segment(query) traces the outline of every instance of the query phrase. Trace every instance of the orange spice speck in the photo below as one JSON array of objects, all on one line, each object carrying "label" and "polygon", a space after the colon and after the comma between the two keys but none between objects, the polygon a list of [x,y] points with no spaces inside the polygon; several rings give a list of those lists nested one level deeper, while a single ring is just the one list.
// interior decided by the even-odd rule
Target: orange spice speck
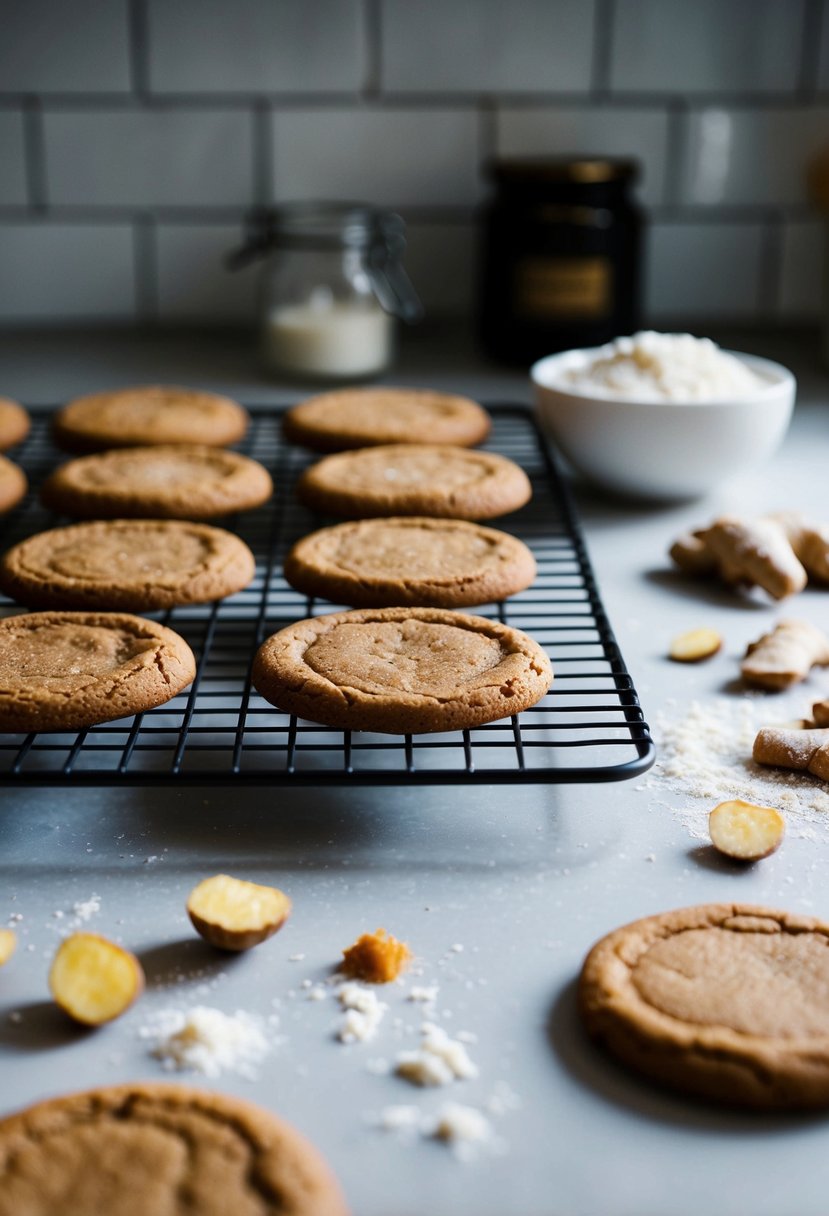
[{"label": "orange spice speck", "polygon": [[340,969],[351,977],[370,983],[387,983],[397,978],[411,958],[411,953],[407,945],[387,933],[385,929],[379,928],[374,934],[364,934],[350,947],[343,951],[343,963]]}]

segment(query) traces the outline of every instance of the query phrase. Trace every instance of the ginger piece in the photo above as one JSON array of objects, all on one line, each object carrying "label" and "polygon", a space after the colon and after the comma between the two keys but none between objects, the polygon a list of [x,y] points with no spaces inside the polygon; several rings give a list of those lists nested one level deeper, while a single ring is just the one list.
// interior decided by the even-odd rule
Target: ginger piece
[{"label": "ginger piece", "polygon": [[187,912],[197,932],[212,945],[220,949],[239,952],[249,949],[266,940],[280,929],[289,916],[292,906],[290,898],[277,888],[256,884],[222,874],[201,881],[191,892],[187,902]]},{"label": "ginger piece", "polygon": [[823,583],[829,583],[829,526],[813,522],[796,512],[782,512],[768,517],[779,523],[783,528],[798,559],[806,570],[810,578]]},{"label": "ginger piece", "polygon": [[765,765],[809,772],[825,781],[829,781],[829,729],[790,730],[779,728],[764,728],[757,733],[753,748],[753,757],[756,762]]},{"label": "ginger piece", "polygon": [[812,716],[816,727],[829,727],[829,699],[812,704]]},{"label": "ginger piece", "polygon": [[724,516],[700,533],[700,538],[718,562],[723,576],[728,582],[741,582],[759,586],[775,599],[782,599],[803,589],[807,582],[807,573],[795,555],[783,526],[773,519],[763,518],[747,522],[736,517]]},{"label": "ginger piece", "polygon": [[49,974],[49,987],[58,1006],[74,1020],[86,1026],[98,1026],[117,1018],[131,1006],[144,987],[144,975],[138,959],[131,953],[104,937],[94,934],[78,932],[66,938],[56,952]]},{"label": "ginger piece", "polygon": [[697,531],[682,534],[673,544],[669,551],[670,558],[686,573],[697,575],[705,575],[718,573],[719,565],[717,559],[709,549],[703,537],[704,530]]},{"label": "ginger piece", "polygon": [[12,929],[0,928],[0,967],[8,962],[15,950],[17,941],[16,934]]},{"label": "ginger piece", "polygon": [[387,933],[385,929],[379,928],[372,934],[364,934],[350,947],[343,951],[343,962],[340,969],[348,976],[370,983],[386,983],[395,980],[408,963],[412,955],[406,944]]},{"label": "ginger piece", "polygon": [[734,860],[753,862],[769,856],[779,847],[785,832],[785,819],[775,808],[759,806],[737,799],[721,803],[710,812],[709,819],[709,831],[712,844],[717,851]]},{"label": "ginger piece", "polygon": [[689,631],[677,636],[672,640],[669,650],[669,656],[672,660],[680,662],[698,662],[711,657],[722,648],[722,638],[715,630],[708,628],[700,628]]},{"label": "ginger piece", "polygon": [[773,630],[748,646],[741,668],[743,679],[750,685],[771,690],[782,690],[805,679],[814,665],[829,665],[829,637],[807,621],[783,620],[777,624]]}]

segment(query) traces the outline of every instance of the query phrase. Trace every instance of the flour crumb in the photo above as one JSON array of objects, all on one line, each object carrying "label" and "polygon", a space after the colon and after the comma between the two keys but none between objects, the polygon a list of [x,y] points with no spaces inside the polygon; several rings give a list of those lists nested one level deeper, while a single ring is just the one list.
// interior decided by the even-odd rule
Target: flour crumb
[{"label": "flour crumb", "polygon": [[189,1010],[165,1009],[152,1013],[138,1032],[139,1037],[151,1044],[150,1051],[168,1071],[191,1070],[215,1079],[224,1072],[233,1072],[250,1080],[256,1079],[258,1065],[272,1049],[260,1018],[240,1010],[229,1016],[218,1009],[196,1005]]},{"label": "flour crumb", "polygon": [[489,1139],[492,1134],[491,1124],[483,1113],[472,1107],[455,1103],[447,1103],[438,1113],[432,1132],[433,1137],[452,1144],[481,1142]]},{"label": "flour crumb", "polygon": [[356,982],[348,982],[337,988],[337,998],[346,1013],[336,1035],[342,1043],[363,1042],[373,1038],[388,1007],[385,1003],[380,1001],[374,991]]},{"label": "flour crumb", "polygon": [[78,901],[73,904],[72,909],[73,914],[80,922],[87,922],[96,914],[101,910],[101,896],[94,894],[84,901]]},{"label": "flour crumb", "polygon": [[463,1043],[457,1039],[452,1039],[441,1027],[425,1022],[422,1028],[423,1036],[418,1050],[401,1052],[397,1057],[395,1071],[400,1077],[420,1086],[441,1086],[449,1084],[456,1080],[470,1079],[477,1076],[478,1070],[470,1058]]}]

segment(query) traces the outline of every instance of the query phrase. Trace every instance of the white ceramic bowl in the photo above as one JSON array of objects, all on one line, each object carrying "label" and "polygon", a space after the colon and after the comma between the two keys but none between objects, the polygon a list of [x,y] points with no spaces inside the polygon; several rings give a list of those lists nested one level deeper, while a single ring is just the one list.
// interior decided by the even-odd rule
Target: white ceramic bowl
[{"label": "white ceramic bowl", "polygon": [[538,361],[530,368],[540,420],[574,468],[593,483],[625,496],[643,499],[676,500],[700,497],[735,474],[764,463],[779,446],[789,425],[797,385],[793,374],[780,364],[750,355],[731,352],[764,380],[758,391],[742,398],[699,402],[661,402],[603,397],[573,390],[561,382],[562,373],[612,352],[610,347],[562,352]]}]

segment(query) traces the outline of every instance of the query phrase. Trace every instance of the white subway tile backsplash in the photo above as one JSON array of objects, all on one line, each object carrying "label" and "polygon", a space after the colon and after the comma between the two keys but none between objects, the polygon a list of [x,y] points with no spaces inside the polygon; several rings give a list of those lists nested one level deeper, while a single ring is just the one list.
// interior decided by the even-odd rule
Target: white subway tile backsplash
[{"label": "white subway tile backsplash", "polygon": [[796,204],[808,198],[806,177],[809,163],[818,153],[829,151],[829,107],[755,108],[733,109],[710,107],[689,116],[682,184],[683,201],[696,204],[777,205]]},{"label": "white subway tile backsplash", "polygon": [[126,224],[65,224],[33,221],[0,226],[0,281],[5,286],[0,295],[0,319],[7,322],[102,321],[130,321],[135,319],[134,254],[132,225]]},{"label": "white subway tile backsplash", "polygon": [[650,204],[663,201],[666,185],[666,162],[668,146],[668,116],[663,110],[609,107],[548,107],[506,108],[498,110],[496,120],[496,153],[501,156],[609,155],[634,157],[641,162],[643,170],[641,197]]},{"label": "white subway tile backsplash", "polygon": [[416,221],[407,225],[407,248],[405,265],[424,304],[428,316],[451,314],[462,315],[472,312],[476,290],[477,254],[477,230],[473,224],[445,224]]},{"label": "white subway tile backsplash", "polygon": [[232,273],[224,267],[224,255],[241,243],[241,224],[209,224],[187,225],[162,223],[156,229],[156,257],[158,273],[158,313],[161,321],[249,321],[253,325],[256,312],[256,273],[254,267]]},{"label": "white subway tile backsplash", "polygon": [[47,112],[44,119],[49,203],[56,204],[116,205],[138,208],[159,205],[246,205],[251,201],[253,173],[252,118],[244,110],[141,110],[77,111]]},{"label": "white subway tile backsplash", "polygon": [[25,204],[27,200],[27,190],[24,145],[23,114],[19,111],[8,111],[0,110],[0,176],[0,204]]},{"label": "white subway tile backsplash", "polygon": [[471,204],[479,197],[478,166],[479,154],[478,115],[470,110],[375,108],[284,110],[273,115],[274,145],[274,195],[279,200],[310,198],[329,200],[346,198],[404,207],[419,204]]},{"label": "white subway tile backsplash", "polygon": [[382,87],[388,91],[425,92],[468,92],[587,91],[590,85],[593,50],[594,0],[452,0],[383,0],[381,14],[382,48]]},{"label": "white subway tile backsplash", "polygon": [[131,88],[128,36],[128,0],[3,0],[0,10],[0,92],[73,92],[94,93],[127,91]]},{"label": "white subway tile backsplash", "polygon": [[805,0],[615,0],[611,55],[610,86],[618,91],[684,93],[759,93],[793,91],[798,86]]},{"label": "white subway tile backsplash", "polygon": [[829,220],[806,220],[784,223],[782,235],[781,268],[777,314],[782,318],[793,321],[811,320],[820,315],[823,306],[824,290],[829,288]]},{"label": "white subway tile backsplash", "polygon": [[203,92],[313,92],[356,91],[363,85],[366,69],[365,37],[362,26],[363,14],[360,0],[326,0],[325,4],[296,0],[149,0],[149,76],[151,89],[166,93]]},{"label": "white subway tile backsplash", "polygon": [[661,323],[687,319],[745,321],[755,320],[759,314],[764,227],[756,223],[656,222],[649,228],[646,261],[646,313],[651,322]]}]

